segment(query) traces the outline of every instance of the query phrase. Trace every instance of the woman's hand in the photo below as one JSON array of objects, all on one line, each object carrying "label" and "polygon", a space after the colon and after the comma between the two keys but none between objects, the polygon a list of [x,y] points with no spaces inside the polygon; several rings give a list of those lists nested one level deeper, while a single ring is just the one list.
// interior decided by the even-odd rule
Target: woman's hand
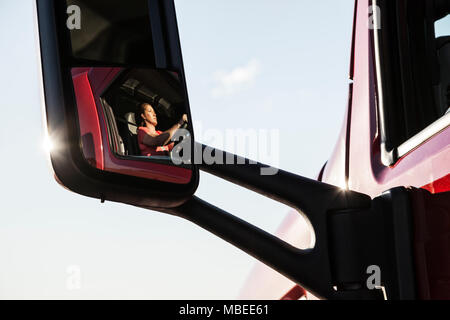
[{"label": "woman's hand", "polygon": [[188,122],[188,119],[186,114],[183,114],[181,118],[178,123],[178,126],[181,127],[186,123]]},{"label": "woman's hand", "polygon": [[175,123],[171,128],[160,134],[156,133],[155,129],[153,127],[153,131],[151,133],[147,133],[144,137],[143,142],[145,145],[152,146],[165,146],[171,143],[171,139],[175,132],[175,131],[179,129],[183,124],[188,122],[187,114],[183,114],[181,118],[178,123]]}]

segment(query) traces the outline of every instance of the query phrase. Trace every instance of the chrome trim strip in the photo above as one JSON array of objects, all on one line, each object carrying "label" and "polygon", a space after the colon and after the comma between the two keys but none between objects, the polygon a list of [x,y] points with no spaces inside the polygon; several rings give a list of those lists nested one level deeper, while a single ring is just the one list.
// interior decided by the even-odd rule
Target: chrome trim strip
[{"label": "chrome trim strip", "polygon": [[450,113],[443,116],[424,129],[414,136],[402,144],[398,148],[398,157],[402,157],[428,140],[443,130],[450,126]]}]

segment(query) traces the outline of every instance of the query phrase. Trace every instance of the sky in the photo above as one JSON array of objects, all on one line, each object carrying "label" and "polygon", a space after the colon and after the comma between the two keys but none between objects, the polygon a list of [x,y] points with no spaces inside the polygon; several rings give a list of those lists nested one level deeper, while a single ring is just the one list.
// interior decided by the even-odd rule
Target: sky
[{"label": "sky", "polygon": [[[43,143],[37,51],[32,0],[0,1],[1,106],[3,123],[0,127],[1,164],[0,207],[0,299],[233,299],[237,297],[256,262],[253,258],[189,222],[160,213],[83,197],[61,188],[54,180],[49,169]],[[196,137],[200,142],[227,149],[218,138],[228,130],[275,130],[278,141],[275,156],[258,160],[313,179],[332,152],[343,118],[347,99],[353,8],[353,0],[286,0],[282,1],[252,0],[241,1],[175,0],[190,102]],[[272,233],[277,229],[290,208],[209,175],[202,173],[196,195]]]}]

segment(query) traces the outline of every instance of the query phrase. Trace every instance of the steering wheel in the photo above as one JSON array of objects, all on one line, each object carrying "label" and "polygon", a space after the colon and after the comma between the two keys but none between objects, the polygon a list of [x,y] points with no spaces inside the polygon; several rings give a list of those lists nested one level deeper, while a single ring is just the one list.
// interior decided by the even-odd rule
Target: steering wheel
[{"label": "steering wheel", "polygon": [[180,127],[180,129],[187,129],[188,126],[188,122],[185,121]]},{"label": "steering wheel", "polygon": [[[184,122],[183,123],[178,130],[183,129],[187,130],[186,129],[188,128],[188,124],[186,121]],[[184,139],[187,138],[186,135],[186,134],[180,137],[183,138],[178,140],[180,141],[175,141],[174,147],[178,144]],[[189,132],[188,135],[190,135]]]}]

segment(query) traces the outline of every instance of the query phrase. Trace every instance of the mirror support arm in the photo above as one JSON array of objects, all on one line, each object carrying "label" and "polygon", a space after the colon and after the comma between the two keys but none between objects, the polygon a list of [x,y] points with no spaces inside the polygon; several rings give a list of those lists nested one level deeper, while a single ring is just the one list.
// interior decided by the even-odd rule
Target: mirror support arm
[{"label": "mirror support arm", "polygon": [[303,287],[310,292],[319,297],[327,299],[378,299],[383,298],[378,291],[361,290],[342,292],[334,291],[328,255],[318,248],[303,250],[294,247],[280,239],[235,216],[196,197],[193,198],[178,208],[163,211],[176,215],[192,222],[242,250]]},{"label": "mirror support arm", "polygon": [[[372,200],[366,195],[346,190],[279,170],[273,175],[261,175],[261,169],[268,166],[244,159],[210,147],[212,155],[220,154],[236,161],[226,164],[202,164],[199,169],[249,189],[294,208],[306,217],[313,227],[316,239],[314,248],[303,250],[297,248],[247,222],[240,219],[198,198],[194,197],[179,207],[164,211],[184,218],[209,231],[244,251],[292,280],[319,297],[330,299],[382,299],[384,295],[380,287],[384,287],[390,299],[414,298],[414,278],[411,247],[410,209],[406,189],[402,188],[393,189],[382,196]],[[369,266],[379,267],[382,273],[380,283],[376,288],[368,288],[366,284],[368,276],[367,271]],[[209,147],[202,146],[203,151]]]}]

